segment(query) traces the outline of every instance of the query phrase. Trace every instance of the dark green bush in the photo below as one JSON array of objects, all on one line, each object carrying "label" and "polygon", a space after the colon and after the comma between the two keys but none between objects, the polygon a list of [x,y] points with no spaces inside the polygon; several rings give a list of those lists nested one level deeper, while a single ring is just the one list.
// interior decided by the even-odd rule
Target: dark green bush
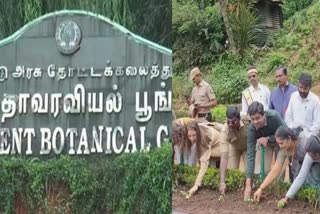
[{"label": "dark green bush", "polygon": [[211,112],[213,116],[213,121],[221,123],[224,123],[226,119],[226,112],[227,106],[223,105],[218,105],[218,106],[211,110]]},{"label": "dark green bush", "polygon": [[199,2],[190,0],[188,1],[183,1],[173,0],[172,9],[173,13],[172,20],[173,50],[174,63],[173,65],[175,74],[179,74],[183,73],[188,69],[196,66],[199,67],[205,67],[209,65],[217,59],[218,54],[222,52],[225,39],[224,28],[222,17],[220,15],[218,4],[213,5],[213,2],[205,1],[204,9],[201,9]]},{"label": "dark green bush", "polygon": [[241,92],[249,86],[247,80],[246,68],[247,68],[251,61],[250,59],[245,59],[238,56],[233,55],[230,53],[224,53],[220,58],[218,63],[212,65],[211,78],[210,84],[212,84],[214,92],[217,98],[219,104],[241,103]]},{"label": "dark green bush", "polygon": [[295,14],[296,12],[301,10],[307,7],[312,4],[313,0],[286,0],[283,5],[282,8],[284,19],[287,19]]},{"label": "dark green bush", "polygon": [[[171,144],[164,144],[161,149],[156,149],[147,153],[124,154],[112,160],[100,159],[93,161],[75,157],[63,156],[58,159],[45,161],[25,159],[21,158],[0,158],[0,213],[14,213],[14,207],[16,196],[21,196],[23,203],[30,213],[39,213],[41,210],[48,213],[59,210],[60,213],[66,213],[69,208],[74,213],[167,213],[171,212],[171,194],[172,184],[171,177],[172,173],[171,162]],[[61,183],[66,186],[66,191],[71,193],[62,196],[59,192],[59,204],[54,207],[48,206],[48,195],[51,187]]]}]

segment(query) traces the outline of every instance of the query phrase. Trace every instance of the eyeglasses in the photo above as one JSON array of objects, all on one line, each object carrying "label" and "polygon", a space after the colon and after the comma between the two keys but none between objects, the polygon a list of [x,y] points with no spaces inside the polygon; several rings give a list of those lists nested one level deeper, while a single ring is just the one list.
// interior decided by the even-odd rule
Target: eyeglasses
[{"label": "eyeglasses", "polygon": [[248,79],[255,78],[257,76],[255,75],[252,75],[248,76]]}]

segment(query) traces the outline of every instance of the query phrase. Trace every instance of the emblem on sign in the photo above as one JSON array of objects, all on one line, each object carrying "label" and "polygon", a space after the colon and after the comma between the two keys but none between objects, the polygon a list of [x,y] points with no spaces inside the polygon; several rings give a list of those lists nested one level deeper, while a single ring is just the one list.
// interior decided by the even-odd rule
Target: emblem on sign
[{"label": "emblem on sign", "polygon": [[74,21],[68,20],[67,21],[63,21],[57,28],[55,37],[58,48],[63,54],[71,54],[75,52],[80,48],[81,36],[81,31],[78,25]]}]

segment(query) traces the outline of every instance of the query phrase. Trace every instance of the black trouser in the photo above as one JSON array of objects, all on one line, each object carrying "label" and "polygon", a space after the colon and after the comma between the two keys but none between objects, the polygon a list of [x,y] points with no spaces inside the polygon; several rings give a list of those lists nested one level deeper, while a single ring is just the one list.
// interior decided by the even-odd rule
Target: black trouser
[{"label": "black trouser", "polygon": [[198,116],[199,118],[204,117],[205,117],[205,119],[209,122],[214,122],[212,120],[212,116],[211,112],[207,112],[209,113],[199,113]]}]

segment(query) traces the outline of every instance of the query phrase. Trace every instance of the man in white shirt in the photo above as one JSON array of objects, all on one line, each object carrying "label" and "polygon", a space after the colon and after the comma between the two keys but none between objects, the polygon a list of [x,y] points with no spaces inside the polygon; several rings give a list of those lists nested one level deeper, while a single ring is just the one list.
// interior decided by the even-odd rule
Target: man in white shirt
[{"label": "man in white shirt", "polygon": [[289,103],[287,111],[285,115],[285,122],[289,128],[303,127],[303,131],[300,135],[300,142],[302,145],[298,147],[296,154],[296,158],[292,165],[292,173],[294,178],[296,177],[301,165],[306,152],[305,151],[307,140],[311,135],[318,136],[320,131],[320,101],[319,97],[310,91],[312,83],[312,78],[310,74],[302,73],[299,79],[298,90],[292,94]]},{"label": "man in white shirt", "polygon": [[306,138],[312,135],[318,136],[320,131],[320,101],[319,97],[310,91],[312,83],[312,78],[310,74],[302,73],[299,79],[298,91],[294,92],[291,97],[289,103],[287,111],[285,115],[285,122],[289,128],[295,128],[301,126],[303,129],[303,133]]},{"label": "man in white shirt", "polygon": [[248,108],[249,105],[254,101],[260,102],[264,107],[264,110],[268,110],[269,108],[270,91],[268,87],[264,85],[259,83],[258,72],[256,68],[252,66],[248,68],[248,72],[247,73],[249,82],[251,86],[243,91],[242,94],[242,112],[247,112]]}]

